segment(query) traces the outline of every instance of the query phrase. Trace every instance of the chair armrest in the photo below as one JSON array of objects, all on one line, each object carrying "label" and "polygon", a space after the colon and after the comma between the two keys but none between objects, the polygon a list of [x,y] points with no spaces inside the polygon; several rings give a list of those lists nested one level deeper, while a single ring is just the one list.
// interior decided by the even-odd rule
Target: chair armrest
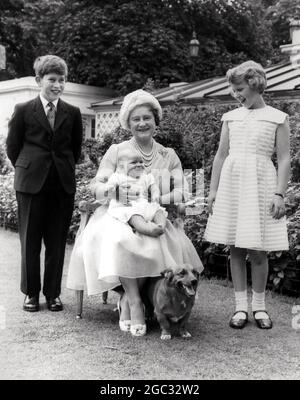
[{"label": "chair armrest", "polygon": [[176,205],[177,207],[177,216],[180,218],[184,218],[186,215],[186,205],[183,203],[181,203]]},{"label": "chair armrest", "polygon": [[101,204],[99,201],[95,200],[93,201],[80,201],[78,206],[80,213],[91,213],[95,211]]},{"label": "chair armrest", "polygon": [[184,203],[181,203],[177,204],[162,205],[163,208],[164,207],[168,213],[168,219],[172,222],[173,222],[177,219],[181,219],[182,221],[185,219],[186,213],[186,208]]},{"label": "chair armrest", "polygon": [[78,208],[80,212],[81,216],[80,221],[79,228],[76,235],[76,238],[80,235],[87,224],[90,218],[93,213],[101,204],[99,201],[95,200],[93,201],[80,201],[78,205]]}]

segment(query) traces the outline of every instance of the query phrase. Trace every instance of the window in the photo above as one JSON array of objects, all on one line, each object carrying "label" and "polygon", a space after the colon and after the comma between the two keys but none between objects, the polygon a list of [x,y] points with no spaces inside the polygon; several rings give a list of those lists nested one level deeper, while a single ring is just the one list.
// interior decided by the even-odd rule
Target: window
[{"label": "window", "polygon": [[91,121],[91,138],[95,138],[95,126],[96,128],[95,118],[92,118]]}]

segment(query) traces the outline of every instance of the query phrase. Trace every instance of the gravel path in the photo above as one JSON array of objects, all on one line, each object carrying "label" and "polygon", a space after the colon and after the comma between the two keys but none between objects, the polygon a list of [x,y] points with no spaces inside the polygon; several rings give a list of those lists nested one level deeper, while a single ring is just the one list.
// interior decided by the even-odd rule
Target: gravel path
[{"label": "gravel path", "polygon": [[144,338],[134,338],[118,329],[118,316],[114,309],[117,298],[115,293],[109,292],[109,305],[101,304],[101,296],[84,297],[84,314],[82,320],[75,320],[75,294],[65,288],[66,275],[71,246],[67,248],[61,298],[65,305],[64,312],[51,313],[46,309],[43,298],[41,298],[41,312],[31,314],[22,311],[23,294],[19,291],[20,267],[20,248],[18,234],[0,229],[0,272],[1,276],[0,295],[0,379],[17,380],[32,380],[53,379],[58,380],[103,379],[172,379],[300,379],[300,329],[292,329],[292,306],[300,303],[300,299],[286,297],[271,293],[267,294],[269,309],[274,321],[274,328],[268,332],[259,330],[252,320],[244,331],[233,331],[228,325],[228,320],[233,309],[232,287],[219,280],[203,280],[200,285],[198,297],[190,319],[189,327],[193,337],[187,340],[176,338],[166,342],[160,340],[159,329],[154,326]]}]

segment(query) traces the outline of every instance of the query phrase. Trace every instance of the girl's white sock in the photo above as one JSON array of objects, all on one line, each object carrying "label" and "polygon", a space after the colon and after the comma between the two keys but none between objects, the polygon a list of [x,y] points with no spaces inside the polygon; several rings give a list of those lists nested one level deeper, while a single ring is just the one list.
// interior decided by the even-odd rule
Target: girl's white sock
[{"label": "girl's white sock", "polygon": [[[240,319],[246,319],[246,316],[244,312],[248,312],[248,311],[247,290],[243,291],[236,291],[234,292],[235,296],[236,312],[238,312],[233,318]],[[237,311],[245,311],[240,313],[240,312]]]},{"label": "girl's white sock", "polygon": [[265,291],[261,292],[263,293],[258,293],[253,290],[252,291],[252,311],[259,311],[257,310],[264,311],[265,309]]}]

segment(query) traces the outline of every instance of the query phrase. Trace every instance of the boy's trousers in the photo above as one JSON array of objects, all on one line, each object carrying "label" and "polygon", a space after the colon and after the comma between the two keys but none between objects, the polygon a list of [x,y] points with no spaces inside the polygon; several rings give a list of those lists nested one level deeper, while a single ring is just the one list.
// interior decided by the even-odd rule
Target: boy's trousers
[{"label": "boy's trousers", "polygon": [[43,283],[43,294],[47,297],[55,298],[59,296],[61,291],[61,283],[64,260],[65,249],[68,231],[72,215],[74,203],[74,194],[69,194],[65,192],[59,180],[58,173],[53,165],[41,191],[36,194],[32,194],[16,192],[18,207],[19,233],[21,244],[21,291],[25,294],[31,296],[38,295],[41,289],[40,266],[40,258],[42,241],[44,242],[45,248],[44,276]]}]

